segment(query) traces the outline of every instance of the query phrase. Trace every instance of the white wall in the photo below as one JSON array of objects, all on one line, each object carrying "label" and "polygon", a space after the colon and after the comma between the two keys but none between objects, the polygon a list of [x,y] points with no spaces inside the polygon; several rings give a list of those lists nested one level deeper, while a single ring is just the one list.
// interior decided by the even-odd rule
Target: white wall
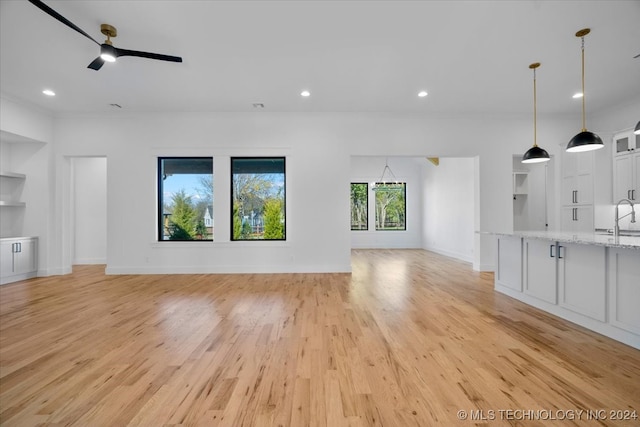
[{"label": "white wall", "polygon": [[73,232],[73,264],[105,264],[107,259],[107,188],[106,184],[107,174],[107,158],[92,157],[88,158],[71,158],[71,171],[73,179],[73,210],[72,214]]},{"label": "white wall", "polygon": [[[198,113],[150,114],[60,117],[56,121],[56,181],[61,197],[53,216],[60,225],[57,240],[63,246],[51,251],[52,262],[64,270],[72,261],[63,236],[69,231],[64,219],[69,215],[64,193],[69,184],[67,157],[105,155],[108,160],[108,226],[107,273],[198,272],[350,271],[349,187],[352,156],[407,157],[443,156],[454,157],[477,156],[474,231],[512,231],[511,161],[513,152],[526,151],[529,145],[530,117],[518,116],[427,117],[419,114],[355,113]],[[259,155],[287,155],[287,242],[229,242],[227,236],[216,234],[216,242],[200,244],[156,241],[156,157],[164,155],[211,155],[215,157],[216,230],[229,228],[220,222],[229,216],[228,156]],[[540,140],[567,140],[572,136],[574,120],[547,118],[539,128]],[[474,268],[484,270],[493,269],[493,237],[476,233],[474,237]]]},{"label": "white wall", "polygon": [[470,262],[474,260],[474,220],[475,202],[474,197],[475,171],[476,163],[473,158],[440,158],[439,166],[436,166],[426,161],[422,168],[423,206],[423,227],[422,236],[423,248],[429,250]]},{"label": "white wall", "polygon": [[[420,160],[426,163],[426,158],[398,157],[378,157],[352,156],[350,166],[351,182],[365,182],[370,183],[378,181],[381,177],[386,161],[399,182],[406,182],[406,231],[375,231],[375,193],[369,188],[369,230],[351,231],[351,248],[421,248],[422,213],[421,198]],[[388,172],[385,178],[389,177]]]}]

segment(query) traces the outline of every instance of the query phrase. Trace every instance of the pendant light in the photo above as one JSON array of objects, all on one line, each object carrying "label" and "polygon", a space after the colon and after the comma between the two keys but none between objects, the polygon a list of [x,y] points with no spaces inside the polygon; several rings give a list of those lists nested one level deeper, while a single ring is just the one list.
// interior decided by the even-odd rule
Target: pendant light
[{"label": "pendant light", "polygon": [[371,183],[372,190],[375,191],[387,189],[390,186],[398,185],[399,183],[395,175],[392,171],[388,165],[388,159],[385,159],[385,166],[382,173],[380,179],[376,182]]},{"label": "pendant light", "polygon": [[634,130],[634,134],[639,135],[640,133],[640,120],[636,125]]},{"label": "pendant light", "polygon": [[586,127],[585,112],[585,99],[586,95],[584,89],[585,85],[584,46],[584,37],[590,33],[590,29],[586,28],[579,31],[574,35],[581,38],[582,64],[582,91],[583,95],[582,100],[582,131],[572,138],[567,146],[566,151],[569,152],[581,152],[599,149],[604,147],[604,143],[599,136],[592,132],[587,131]]},{"label": "pendant light", "polygon": [[549,161],[550,157],[547,151],[541,148],[537,144],[537,107],[536,84],[536,69],[542,64],[538,63],[534,63],[528,66],[533,70],[534,106],[534,142],[533,147],[528,150],[523,156],[521,163],[537,163]]}]

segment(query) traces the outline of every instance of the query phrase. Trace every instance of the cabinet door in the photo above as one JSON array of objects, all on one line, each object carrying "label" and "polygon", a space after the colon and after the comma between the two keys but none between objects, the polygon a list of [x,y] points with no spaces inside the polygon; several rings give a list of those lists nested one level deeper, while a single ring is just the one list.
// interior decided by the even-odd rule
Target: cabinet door
[{"label": "cabinet door", "polygon": [[634,184],[632,188],[632,201],[640,203],[640,153],[635,153],[632,158],[633,166],[633,176],[632,180]]},{"label": "cabinet door", "polygon": [[617,249],[611,248],[609,251],[609,260],[608,264],[609,276],[609,293],[610,323],[615,326],[633,333],[640,335],[640,310],[637,305],[640,300],[640,251],[629,249]]},{"label": "cabinet door", "polygon": [[561,205],[569,205],[577,203],[576,202],[577,182],[577,178],[574,174],[574,176],[569,176],[563,177],[562,182],[562,198]]},{"label": "cabinet door", "polygon": [[573,232],[575,227],[574,225],[576,214],[576,207],[563,207],[561,210],[561,230],[564,232]]},{"label": "cabinet door", "polygon": [[580,233],[591,233],[595,231],[594,222],[594,214],[593,205],[583,206],[576,207],[576,220],[574,221],[574,225],[573,232]]},{"label": "cabinet door", "polygon": [[553,304],[557,304],[556,275],[556,256],[557,248],[555,242],[543,240],[525,239],[523,248],[524,250],[524,293]]},{"label": "cabinet door", "polygon": [[577,175],[576,180],[576,188],[575,199],[577,204],[592,204],[594,200],[593,195],[594,188],[593,177],[593,173],[582,173]]},{"label": "cabinet door", "polygon": [[621,199],[631,198],[632,196],[633,169],[632,156],[626,154],[614,158],[614,175],[613,204],[617,203]]},{"label": "cabinet door", "polygon": [[625,134],[614,136],[614,156],[629,154],[628,153],[631,147],[630,147],[632,139],[631,138],[635,135],[625,133]]},{"label": "cabinet door", "polygon": [[567,244],[560,243],[558,247],[558,278],[559,304],[568,309],[601,321],[605,321],[606,289],[605,273],[606,267],[605,248],[600,246]]},{"label": "cabinet door", "polygon": [[13,249],[13,241],[4,241],[0,243],[0,273],[2,277],[6,277],[12,275],[14,271],[13,256],[12,247]]},{"label": "cabinet door", "polygon": [[34,239],[25,239],[19,241],[20,247],[20,252],[14,254],[14,274],[20,274],[37,271],[37,246]]},{"label": "cabinet door", "polygon": [[566,206],[561,209],[561,229],[563,232],[578,233],[590,233],[594,231],[594,213],[592,204],[585,206]]},{"label": "cabinet door", "polygon": [[497,239],[497,254],[496,283],[514,290],[522,292],[522,243],[521,238],[510,236],[499,236]]}]

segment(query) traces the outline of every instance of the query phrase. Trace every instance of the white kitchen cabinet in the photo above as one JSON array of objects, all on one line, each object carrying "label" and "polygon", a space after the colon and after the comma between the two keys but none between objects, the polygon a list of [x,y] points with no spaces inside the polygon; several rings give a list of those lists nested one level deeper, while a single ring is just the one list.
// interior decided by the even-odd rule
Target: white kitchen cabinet
[{"label": "white kitchen cabinet", "polygon": [[36,276],[38,267],[37,258],[38,251],[37,246],[38,239],[35,237],[25,237],[23,238],[6,238],[0,239],[0,284],[4,284],[27,279]]},{"label": "white kitchen cabinet", "polygon": [[563,206],[561,209],[561,227],[564,232],[575,233],[580,233],[593,232],[594,228],[594,210],[593,205],[578,205],[576,206]]},{"label": "white kitchen cabinet", "polygon": [[601,321],[605,320],[606,285],[605,274],[605,248],[601,246],[571,244],[559,243],[547,240],[525,239],[523,248],[524,256],[524,293],[552,304],[558,304],[565,308]]},{"label": "white kitchen cabinet", "polygon": [[558,298],[560,306],[600,321],[605,321],[606,311],[606,263],[605,248],[601,246],[558,243],[556,256],[558,269]]},{"label": "white kitchen cabinet", "polygon": [[594,152],[570,153],[563,151],[562,156],[562,165],[563,169],[562,176],[562,205],[592,204],[594,200],[593,170],[594,168]]},{"label": "white kitchen cabinet", "polygon": [[613,325],[617,327],[636,334],[640,337],[640,250],[610,248],[608,256],[609,307],[609,322]]},{"label": "white kitchen cabinet", "polygon": [[613,167],[613,203],[617,203],[620,199],[628,199],[640,204],[640,135],[634,135],[632,131],[628,131],[614,136]]},{"label": "white kitchen cabinet", "polygon": [[530,239],[524,239],[523,244],[523,271],[524,293],[532,296],[552,304],[557,304],[557,280],[556,275],[557,265],[557,246],[555,242],[546,240]]},{"label": "white kitchen cabinet", "polygon": [[614,146],[613,155],[615,156],[626,155],[635,151],[640,151],[640,135],[635,135],[632,130],[630,130],[614,135]]},{"label": "white kitchen cabinet", "polygon": [[561,223],[562,231],[575,233],[582,232],[592,232],[594,228],[594,204],[596,198],[594,192],[594,170],[595,156],[594,152],[570,153],[562,151],[561,217]]},{"label": "white kitchen cabinet", "polygon": [[520,292],[522,291],[522,240],[520,237],[508,236],[497,236],[497,248],[496,252],[497,256],[495,275],[495,280],[497,284],[501,285]]}]

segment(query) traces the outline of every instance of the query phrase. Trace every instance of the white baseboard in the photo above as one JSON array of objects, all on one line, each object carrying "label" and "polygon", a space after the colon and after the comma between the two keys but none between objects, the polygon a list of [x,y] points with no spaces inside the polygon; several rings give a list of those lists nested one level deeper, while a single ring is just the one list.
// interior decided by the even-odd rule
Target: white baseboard
[{"label": "white baseboard", "polygon": [[74,265],[91,265],[106,264],[107,262],[106,258],[82,258],[78,259],[75,259],[73,262]]},{"label": "white baseboard", "polygon": [[443,255],[449,257],[464,261],[469,263],[473,263],[473,256],[471,255],[465,254],[436,247],[430,246],[424,246],[423,249]]},{"label": "white baseboard", "polygon": [[241,265],[201,266],[203,265],[192,266],[107,266],[105,270],[105,274],[110,275],[138,274],[241,274],[245,273],[250,274],[298,273],[351,273],[351,264],[345,265],[257,265],[253,266]]}]

